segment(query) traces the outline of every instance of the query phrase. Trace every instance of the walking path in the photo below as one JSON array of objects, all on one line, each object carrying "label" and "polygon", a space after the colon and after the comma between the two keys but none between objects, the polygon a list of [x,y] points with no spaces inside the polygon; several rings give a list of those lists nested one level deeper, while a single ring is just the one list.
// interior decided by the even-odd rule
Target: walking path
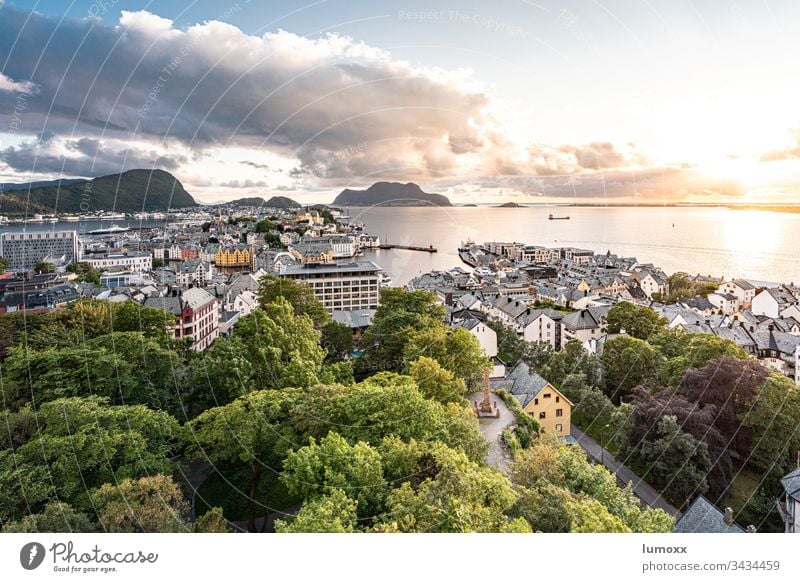
[{"label": "walking path", "polygon": [[632,483],[634,492],[641,501],[650,507],[662,509],[672,516],[677,518],[680,514],[678,510],[664,499],[659,492],[643,480],[630,469],[620,462],[608,450],[601,448],[599,444],[572,423],[571,428],[571,434],[588,455],[596,461],[601,462],[617,476],[617,480],[624,485]]},{"label": "walking path", "polygon": [[[499,418],[479,418],[479,427],[482,434],[490,445],[486,460],[487,464],[503,474],[507,474],[512,458],[500,438],[503,430],[516,422],[515,416],[498,396],[492,393],[491,398],[500,413]],[[470,406],[475,402],[480,403],[484,396],[483,392],[477,392],[469,396]]]}]

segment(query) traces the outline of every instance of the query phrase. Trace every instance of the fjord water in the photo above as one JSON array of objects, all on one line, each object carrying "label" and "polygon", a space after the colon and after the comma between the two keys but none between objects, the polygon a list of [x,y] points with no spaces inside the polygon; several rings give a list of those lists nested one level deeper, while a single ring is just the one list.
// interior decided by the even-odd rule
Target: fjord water
[{"label": "fjord water", "polygon": [[[438,249],[438,253],[386,250],[371,251],[367,255],[391,275],[395,285],[403,285],[416,275],[432,270],[445,270],[461,264],[457,252],[462,241],[515,241],[546,246],[574,246],[631,257],[662,267],[669,274],[678,271],[728,277],[741,277],[770,282],[800,282],[800,214],[755,210],[736,210],[723,207],[535,207],[513,208],[457,207],[370,207],[347,209],[351,219],[365,223],[368,233],[379,235],[384,243],[425,246],[432,245]],[[548,220],[548,214],[569,216],[571,220]]]}]

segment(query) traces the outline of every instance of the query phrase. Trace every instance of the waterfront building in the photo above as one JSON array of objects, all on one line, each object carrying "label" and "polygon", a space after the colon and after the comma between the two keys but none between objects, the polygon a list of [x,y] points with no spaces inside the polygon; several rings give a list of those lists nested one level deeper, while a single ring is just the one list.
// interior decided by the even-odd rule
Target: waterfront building
[{"label": "waterfront building", "polygon": [[361,261],[357,262],[321,263],[307,263],[287,266],[278,275],[305,283],[310,286],[316,296],[327,310],[331,312],[342,310],[367,309],[377,309],[379,300],[381,268],[372,261]]}]

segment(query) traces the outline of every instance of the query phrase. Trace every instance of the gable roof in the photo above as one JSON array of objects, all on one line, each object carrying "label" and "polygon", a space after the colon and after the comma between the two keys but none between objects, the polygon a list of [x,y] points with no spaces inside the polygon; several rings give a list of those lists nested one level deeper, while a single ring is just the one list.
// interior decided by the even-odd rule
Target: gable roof
[{"label": "gable roof", "polygon": [[781,483],[788,496],[800,501],[800,468],[793,471],[781,479]]},{"label": "gable roof", "polygon": [[689,507],[678,520],[675,525],[673,532],[678,533],[744,533],[744,529],[734,522],[729,525],[724,522],[724,513],[720,510],[702,495],[698,495],[694,500]]}]

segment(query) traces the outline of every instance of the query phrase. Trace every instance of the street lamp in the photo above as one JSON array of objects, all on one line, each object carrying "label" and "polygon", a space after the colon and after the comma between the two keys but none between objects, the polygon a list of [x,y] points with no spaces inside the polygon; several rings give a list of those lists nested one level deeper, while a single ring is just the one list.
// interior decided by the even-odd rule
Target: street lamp
[{"label": "street lamp", "polygon": [[604,459],[604,446],[603,441],[604,431],[609,428],[610,424],[607,424],[602,427],[600,435],[601,453],[601,463],[604,467],[605,466]]}]

